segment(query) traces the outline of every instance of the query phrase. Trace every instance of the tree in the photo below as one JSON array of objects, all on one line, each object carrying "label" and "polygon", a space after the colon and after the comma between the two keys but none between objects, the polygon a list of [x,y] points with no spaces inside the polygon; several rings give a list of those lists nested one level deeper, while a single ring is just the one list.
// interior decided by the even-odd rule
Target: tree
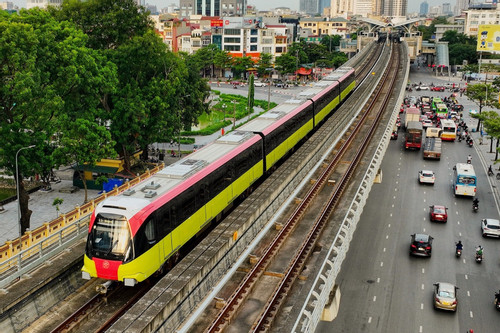
[{"label": "tree", "polygon": [[499,160],[498,159],[498,149],[500,137],[500,117],[497,112],[493,111],[484,111],[482,114],[477,116],[483,122],[485,130],[491,138],[490,145],[490,152],[492,152],[493,144],[493,139],[496,139],[496,150],[495,161]]},{"label": "tree", "polygon": [[245,57],[237,58],[234,59],[232,65],[232,70],[235,78],[240,78],[243,73],[243,78],[245,78],[246,73],[247,69],[253,67],[254,63],[251,58],[252,57],[246,56]]},{"label": "tree", "polygon": [[233,58],[228,51],[223,50],[219,50],[219,52],[214,55],[214,62],[215,66],[219,68],[223,71],[222,76],[224,76],[224,71],[232,66]]},{"label": "tree", "polygon": [[296,70],[297,63],[296,58],[288,53],[285,53],[275,59],[275,69],[279,71],[281,75],[292,73]]},{"label": "tree", "polygon": [[322,36],[322,38],[320,42],[330,53],[337,47],[340,45],[341,36],[339,35],[324,35],[326,36]]},{"label": "tree", "polygon": [[219,48],[214,43],[209,45],[201,48],[194,53],[194,59],[199,62],[199,66],[203,74],[203,77],[205,77],[208,69],[209,74],[210,78],[214,73],[213,67],[215,62],[215,58],[216,54],[220,52]]},{"label": "tree", "polygon": [[19,156],[19,189],[22,233],[29,227],[31,212],[28,206],[29,197],[22,181],[24,177],[46,172],[64,162],[70,162],[68,158],[55,159],[54,153],[61,144],[58,140],[66,130],[64,116],[70,114],[76,119],[82,117],[93,117],[92,111],[96,110],[102,96],[113,89],[114,66],[106,61],[99,53],[86,47],[87,37],[70,22],[55,20],[48,11],[34,9],[13,15],[0,12],[0,61],[3,67],[0,76],[0,135],[2,139],[0,150],[0,167],[15,175],[15,157],[20,148],[36,144],[36,149],[24,150]]},{"label": "tree", "polygon": [[257,72],[260,78],[264,76],[268,73],[268,69],[272,67],[272,55],[267,53],[261,53],[259,59],[257,63]]},{"label": "tree", "polygon": [[478,103],[479,107],[479,112],[477,116],[478,120],[478,124],[476,130],[476,131],[480,131],[481,118],[481,114],[483,106],[496,107],[496,108],[500,107],[498,100],[498,92],[492,88],[491,84],[485,84],[479,83],[481,84],[468,85],[466,92],[466,96],[470,99]]},{"label": "tree", "polygon": [[248,85],[249,83],[248,98],[248,111],[249,117],[250,119],[250,115],[253,113],[254,101],[254,75],[252,74],[250,74],[249,80]]}]

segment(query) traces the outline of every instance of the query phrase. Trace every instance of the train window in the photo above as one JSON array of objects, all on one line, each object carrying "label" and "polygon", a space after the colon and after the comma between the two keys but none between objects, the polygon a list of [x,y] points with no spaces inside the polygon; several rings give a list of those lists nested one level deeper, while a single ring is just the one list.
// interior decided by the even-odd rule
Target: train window
[{"label": "train window", "polygon": [[150,219],[147,223],[145,227],[144,233],[149,244],[154,244],[156,240],[155,234],[155,230],[154,219]]},{"label": "train window", "polygon": [[122,260],[130,244],[131,237],[127,221],[124,216],[113,214],[104,214],[100,213],[96,218],[90,235],[91,239],[90,245],[92,250],[92,255],[101,258],[115,260]]},{"label": "train window", "polygon": [[180,195],[181,200],[179,209],[180,211],[180,217],[182,221],[183,221],[187,219],[192,215],[194,214],[196,210],[195,201],[195,196],[194,192],[192,188],[189,188],[189,189],[185,191],[181,194]]}]

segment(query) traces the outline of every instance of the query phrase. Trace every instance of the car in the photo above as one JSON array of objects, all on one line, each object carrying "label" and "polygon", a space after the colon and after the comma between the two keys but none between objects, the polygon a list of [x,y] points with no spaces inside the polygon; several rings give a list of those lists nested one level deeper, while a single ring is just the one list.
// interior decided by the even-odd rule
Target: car
[{"label": "car", "polygon": [[485,237],[487,236],[500,237],[500,221],[496,219],[495,219],[486,218],[481,220],[481,226],[482,236]]},{"label": "car", "polygon": [[417,87],[417,90],[430,90],[429,86],[423,85],[421,85]]},{"label": "car", "polygon": [[458,112],[463,111],[464,108],[463,105],[459,104],[455,104],[453,105],[452,105],[451,109],[454,111]]},{"label": "car", "polygon": [[254,81],[254,86],[257,87],[265,87],[267,84],[264,82],[258,81]]},{"label": "car", "polygon": [[433,171],[429,170],[420,170],[418,173],[419,179],[419,183],[423,183],[434,184],[435,182],[435,176]]},{"label": "car", "polygon": [[473,109],[471,109],[470,111],[469,109],[469,114],[472,115],[478,114],[478,111]]},{"label": "car", "polygon": [[432,251],[432,242],[433,238],[429,235],[425,234],[416,233],[411,235],[410,251],[410,255],[431,257]]},{"label": "car", "polygon": [[435,309],[439,309],[451,311],[457,312],[457,292],[458,288],[453,284],[446,282],[438,282],[433,284],[434,285],[433,300]]},{"label": "car", "polygon": [[424,119],[422,122],[422,126],[425,128],[429,127],[433,127],[433,122],[429,119]]},{"label": "car", "polygon": [[431,91],[437,91],[441,92],[445,91],[445,87],[443,86],[435,86],[431,88]]},{"label": "car", "polygon": [[447,222],[447,207],[440,205],[433,205],[428,207],[430,207],[429,215],[430,213],[430,220],[432,221]]}]

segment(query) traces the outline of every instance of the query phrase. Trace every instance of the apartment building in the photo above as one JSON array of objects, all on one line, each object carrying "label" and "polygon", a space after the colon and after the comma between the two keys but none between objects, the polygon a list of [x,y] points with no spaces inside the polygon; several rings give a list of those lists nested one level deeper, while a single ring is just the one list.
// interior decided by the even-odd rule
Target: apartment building
[{"label": "apartment building", "polygon": [[[328,20],[321,18],[305,18],[301,19],[299,23],[301,30],[307,30],[306,34],[310,36],[333,35],[341,35],[344,39],[349,31],[347,25],[348,21],[342,17],[337,17],[332,19]],[[302,36],[305,34],[303,32]]]},{"label": "apartment building", "polygon": [[62,4],[62,0],[27,0],[26,7],[28,9],[39,7],[40,8],[46,8],[49,6],[59,6]]},{"label": "apartment building", "polygon": [[471,36],[477,36],[478,32],[479,25],[483,25],[500,24],[500,9],[493,5],[487,6],[487,4],[483,4],[482,6],[472,7],[462,12],[465,13],[465,21],[464,34]]}]

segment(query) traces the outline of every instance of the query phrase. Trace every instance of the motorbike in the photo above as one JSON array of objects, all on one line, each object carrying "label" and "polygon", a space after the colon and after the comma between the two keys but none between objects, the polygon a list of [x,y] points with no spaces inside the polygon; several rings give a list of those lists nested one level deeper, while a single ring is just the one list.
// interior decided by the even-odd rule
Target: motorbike
[{"label": "motorbike", "polygon": [[472,208],[474,213],[477,213],[478,209],[478,204],[473,203]]},{"label": "motorbike", "polygon": [[470,139],[467,143],[469,147],[473,147],[473,141],[471,140]]},{"label": "motorbike", "polygon": [[462,249],[457,248],[456,251],[456,256],[457,258],[461,257]]},{"label": "motorbike", "polygon": [[475,261],[478,263],[482,263],[482,262],[484,258],[484,254],[482,253],[478,253],[479,251],[479,249],[476,250]]},{"label": "motorbike", "polygon": [[500,296],[499,298],[500,294],[499,296],[496,292],[495,295],[495,301],[494,301],[496,309],[499,311],[500,311]]}]

